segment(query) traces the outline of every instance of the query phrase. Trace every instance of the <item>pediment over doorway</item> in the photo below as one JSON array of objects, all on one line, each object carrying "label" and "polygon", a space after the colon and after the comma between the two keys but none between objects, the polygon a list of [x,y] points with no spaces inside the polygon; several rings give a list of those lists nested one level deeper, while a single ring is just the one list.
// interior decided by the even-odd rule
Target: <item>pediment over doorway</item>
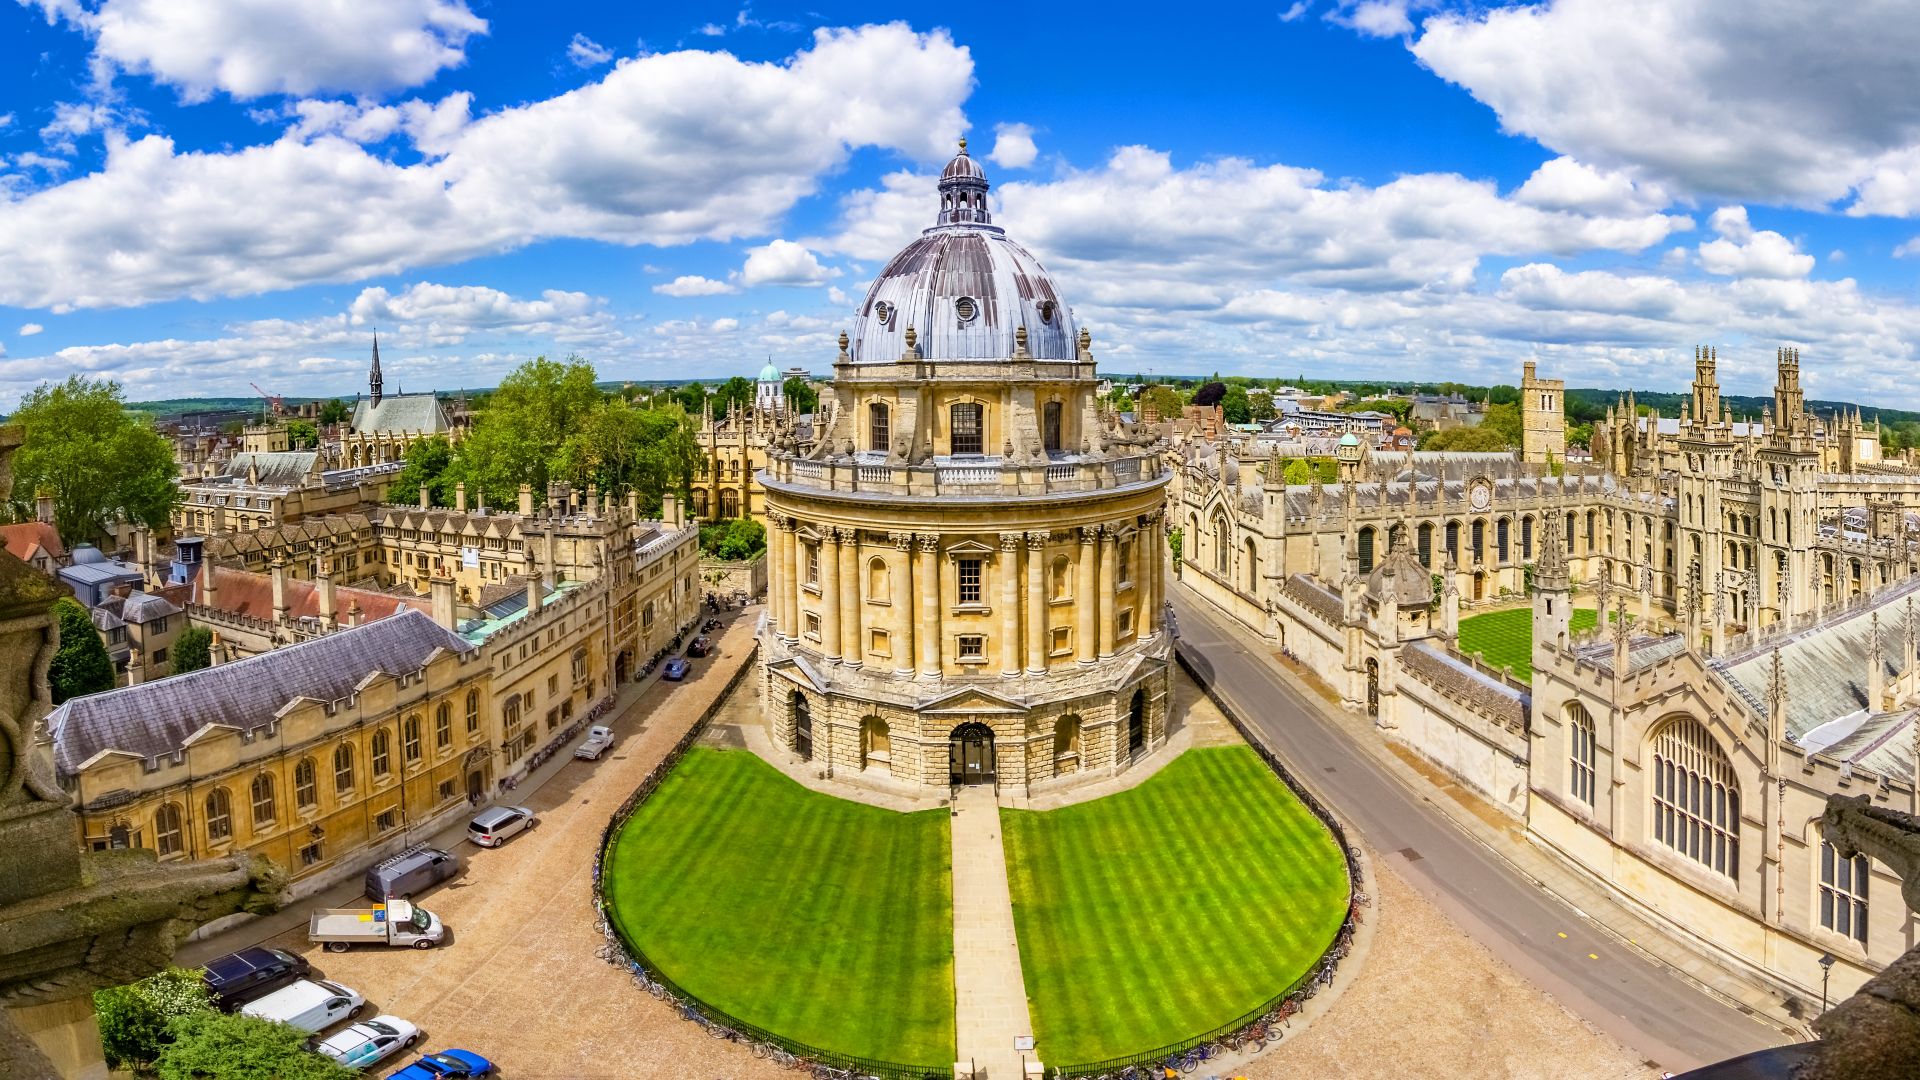
[{"label": "pediment over doorway", "polygon": [[967,714],[978,715],[999,714],[1023,715],[1029,711],[1026,705],[1014,699],[972,687],[963,687],[933,699],[918,710],[924,715],[958,715]]}]

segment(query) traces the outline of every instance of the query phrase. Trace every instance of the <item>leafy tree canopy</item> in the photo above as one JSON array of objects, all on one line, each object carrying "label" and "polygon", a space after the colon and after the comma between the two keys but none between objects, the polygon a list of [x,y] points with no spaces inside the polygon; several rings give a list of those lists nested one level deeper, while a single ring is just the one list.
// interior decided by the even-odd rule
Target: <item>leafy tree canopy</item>
[{"label": "leafy tree canopy", "polygon": [[637,489],[647,510],[657,509],[666,491],[682,492],[700,457],[693,422],[677,401],[654,407],[637,407],[617,396],[600,402],[581,417],[574,433],[562,443],[552,460],[551,476],[584,487],[591,483],[608,492]]},{"label": "leafy tree canopy", "polygon": [[318,445],[318,434],[314,424],[304,419],[289,419],[286,424],[290,448],[296,450],[313,448]]},{"label": "leafy tree canopy", "polygon": [[710,557],[725,560],[740,560],[751,559],[767,549],[765,527],[753,519],[734,519],[702,526],[700,532],[701,553]]},{"label": "leafy tree canopy", "polygon": [[1170,386],[1156,385],[1147,388],[1139,394],[1138,401],[1141,408],[1150,408],[1163,420],[1180,418],[1182,411],[1182,400],[1180,394]]},{"label": "leafy tree canopy", "polygon": [[104,988],[93,995],[102,1044],[108,1066],[118,1069],[147,1064],[158,1057],[165,1044],[167,1023],[174,1018],[214,1010],[201,970],[173,967],[128,985]]},{"label": "leafy tree canopy", "polygon": [[178,635],[170,652],[171,674],[178,675],[208,667],[211,663],[212,631],[206,627],[190,626]]},{"label": "leafy tree canopy", "polygon": [[1253,421],[1261,421],[1275,419],[1278,415],[1273,393],[1265,389],[1254,389],[1247,392],[1250,416]]},{"label": "leafy tree canopy", "polygon": [[553,464],[561,448],[603,400],[592,366],[576,356],[561,362],[538,357],[515,368],[492,394],[461,448],[458,479],[466,481],[471,496],[484,493],[487,503],[498,507],[514,504],[521,482],[531,484],[537,501],[544,499]]},{"label": "leafy tree canopy", "polygon": [[1230,385],[1225,391],[1221,400],[1224,421],[1230,424],[1243,424],[1251,421],[1251,406],[1248,392],[1244,385]]},{"label": "leafy tree canopy", "polygon": [[52,605],[59,629],[59,644],[49,666],[49,676],[54,704],[59,704],[73,697],[113,689],[116,677],[112,663],[86,609],[72,597],[62,597]]},{"label": "leafy tree canopy", "polygon": [[352,1080],[360,1074],[303,1047],[308,1034],[290,1026],[250,1017],[209,1011],[191,1013],[171,1019],[166,1027],[173,1040],[160,1051],[153,1070],[160,1080],[305,1080]]},{"label": "leafy tree canopy", "polygon": [[125,411],[121,388],[115,382],[89,380],[77,374],[58,384],[43,384],[28,393],[10,420],[23,430],[23,443],[15,455],[12,512],[16,520],[31,520],[34,499],[41,489],[53,493],[55,524],[68,544],[103,538],[117,519],[163,529],[182,496],[174,482],[176,470],[170,445],[145,419]]},{"label": "leafy tree canopy", "polygon": [[1477,427],[1462,427],[1427,433],[1420,438],[1419,447],[1424,450],[1455,451],[1476,451],[1491,452],[1509,449],[1509,445],[1499,431],[1489,427],[1484,423]]},{"label": "leafy tree canopy", "polygon": [[454,452],[451,443],[445,436],[437,435],[416,442],[407,449],[403,468],[393,482],[390,496],[394,501],[411,502],[424,484],[428,489],[431,501],[438,506],[454,506],[454,486],[460,476],[453,470]]},{"label": "leafy tree canopy", "polygon": [[1211,406],[1220,404],[1227,393],[1227,386],[1223,382],[1214,381],[1202,385],[1194,392],[1191,403],[1197,406]]},{"label": "leafy tree canopy", "polygon": [[328,401],[322,405],[319,415],[320,423],[329,425],[343,423],[350,419],[351,411],[341,399],[336,398]]},{"label": "leafy tree canopy", "polygon": [[799,376],[793,376],[784,381],[783,387],[784,393],[793,403],[793,407],[799,414],[811,414],[818,409],[819,395],[807,379]]}]

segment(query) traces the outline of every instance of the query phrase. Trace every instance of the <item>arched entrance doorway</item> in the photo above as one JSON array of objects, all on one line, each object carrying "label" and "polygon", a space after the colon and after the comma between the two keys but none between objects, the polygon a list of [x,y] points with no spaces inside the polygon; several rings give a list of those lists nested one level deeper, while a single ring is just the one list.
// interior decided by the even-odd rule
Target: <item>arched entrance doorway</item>
[{"label": "arched entrance doorway", "polygon": [[801,759],[811,761],[813,752],[813,734],[811,728],[810,706],[806,697],[797,689],[789,694],[794,724],[794,749]]},{"label": "arched entrance doorway", "polygon": [[996,756],[992,729],[982,723],[970,722],[955,728],[950,735],[950,783],[958,784],[994,783],[996,777]]},{"label": "arched entrance doorway", "polygon": [[629,678],[631,653],[623,649],[616,657],[615,666],[615,684],[625,683]]},{"label": "arched entrance doorway", "polygon": [[1130,753],[1139,751],[1145,746],[1146,740],[1145,714],[1146,706],[1144,688],[1136,690],[1131,699],[1128,722],[1128,745]]}]

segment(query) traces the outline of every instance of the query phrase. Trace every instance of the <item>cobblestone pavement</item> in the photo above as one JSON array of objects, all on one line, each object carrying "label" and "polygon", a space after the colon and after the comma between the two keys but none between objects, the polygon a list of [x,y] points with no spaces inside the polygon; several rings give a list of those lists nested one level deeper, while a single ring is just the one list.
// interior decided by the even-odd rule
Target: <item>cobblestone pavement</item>
[{"label": "cobblestone pavement", "polygon": [[1370,852],[1376,896],[1365,917],[1376,920],[1374,936],[1357,975],[1326,1012],[1305,1028],[1293,1031],[1240,1071],[1253,1080],[1306,1077],[1400,1080],[1470,1075],[1479,1080],[1623,1080],[1658,1076],[1660,1071],[1578,1018],[1470,937],[1402,879],[1385,860]]}]

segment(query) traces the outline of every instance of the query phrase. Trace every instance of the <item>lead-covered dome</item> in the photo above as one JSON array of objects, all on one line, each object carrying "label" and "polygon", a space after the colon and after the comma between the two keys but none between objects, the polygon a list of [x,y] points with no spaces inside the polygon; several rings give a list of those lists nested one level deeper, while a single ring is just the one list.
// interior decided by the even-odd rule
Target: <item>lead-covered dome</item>
[{"label": "lead-covered dome", "polygon": [[1016,329],[1026,327],[1026,355],[1040,360],[1073,360],[1077,355],[1077,327],[1055,284],[1034,256],[991,223],[986,197],[989,182],[962,140],[959,153],[945,166],[939,186],[941,203],[936,223],[892,259],[873,281],[861,307],[849,350],[853,362],[896,362],[905,355],[907,329],[914,329],[918,356],[935,360],[1004,360],[1016,356]]}]

